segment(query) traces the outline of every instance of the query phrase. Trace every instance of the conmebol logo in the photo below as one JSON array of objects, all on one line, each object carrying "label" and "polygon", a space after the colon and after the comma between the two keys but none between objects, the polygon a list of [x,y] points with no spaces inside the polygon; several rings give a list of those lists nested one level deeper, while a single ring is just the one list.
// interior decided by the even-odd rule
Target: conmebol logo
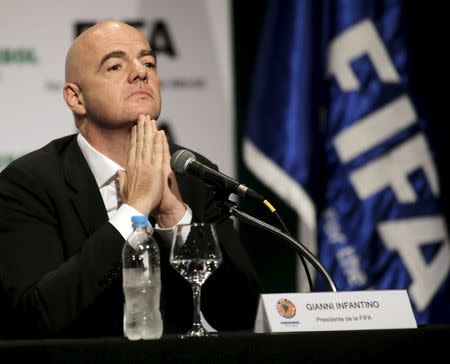
[{"label": "conmebol logo", "polygon": [[294,304],[289,300],[285,298],[284,298],[277,301],[277,306],[276,304],[277,311],[282,317],[290,319],[291,318],[295,316],[296,312],[296,308]]}]

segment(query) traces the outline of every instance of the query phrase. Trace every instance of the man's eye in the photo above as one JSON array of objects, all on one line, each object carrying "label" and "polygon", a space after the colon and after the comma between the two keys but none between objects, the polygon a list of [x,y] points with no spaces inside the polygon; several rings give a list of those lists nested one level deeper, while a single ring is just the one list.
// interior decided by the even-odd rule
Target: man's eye
[{"label": "man's eye", "polygon": [[156,64],[152,62],[145,62],[144,65],[148,68],[156,68]]},{"label": "man's eye", "polygon": [[108,71],[116,71],[120,69],[121,67],[121,65],[120,64],[116,64],[108,68]]}]

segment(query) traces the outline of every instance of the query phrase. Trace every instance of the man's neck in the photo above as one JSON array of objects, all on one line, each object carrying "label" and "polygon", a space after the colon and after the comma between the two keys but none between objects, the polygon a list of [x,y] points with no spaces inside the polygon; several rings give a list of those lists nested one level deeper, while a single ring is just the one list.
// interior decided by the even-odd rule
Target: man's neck
[{"label": "man's neck", "polygon": [[98,151],[114,161],[122,167],[126,168],[127,163],[130,138],[130,130],[125,128],[121,129],[106,129],[98,127],[97,125],[91,122],[84,122],[80,127],[80,131],[90,145]]}]

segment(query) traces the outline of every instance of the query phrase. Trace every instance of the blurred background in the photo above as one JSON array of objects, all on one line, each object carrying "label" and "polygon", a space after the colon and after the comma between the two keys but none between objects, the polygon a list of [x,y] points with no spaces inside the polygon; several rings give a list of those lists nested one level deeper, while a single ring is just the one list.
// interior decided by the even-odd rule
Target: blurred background
[{"label": "blurred background", "polygon": [[[52,139],[75,132],[72,117],[62,98],[65,53],[75,37],[87,27],[100,20],[114,18],[129,22],[144,32],[158,55],[158,70],[162,84],[163,110],[159,123],[175,142],[198,151],[217,164],[222,172],[234,177],[263,194],[277,210],[290,233],[317,254],[336,281],[339,290],[362,289],[408,289],[418,323],[450,321],[448,275],[450,264],[447,228],[449,213],[449,177],[447,169],[447,90],[448,80],[446,52],[448,22],[442,5],[418,1],[348,1],[299,0],[246,2],[237,0],[156,0],[121,2],[79,0],[76,4],[65,0],[55,3],[51,1],[2,0],[0,16],[0,102],[2,114],[0,138],[0,170],[18,156],[40,147]],[[295,252],[277,237],[237,221],[239,231],[267,293],[311,290]],[[362,196],[353,178],[358,171],[378,160],[390,161],[390,167],[376,175],[386,175],[402,169],[402,159],[394,159],[396,148],[413,140],[417,136],[424,136],[425,147],[407,155],[412,166],[406,173],[406,185],[412,186],[409,199],[389,187],[389,176],[382,188]],[[353,142],[345,132],[404,95],[415,114],[398,125],[404,114],[375,118],[367,135],[361,131]],[[347,90],[335,77],[345,67],[338,63],[330,72],[331,60],[345,57],[359,47],[361,51],[349,61],[360,87]],[[280,222],[265,206],[254,201],[239,200],[240,209],[281,229]],[[336,142],[338,135],[351,143],[360,153],[352,159],[343,159]],[[315,290],[328,290],[327,286],[310,265]],[[379,78],[386,63],[393,65],[395,77]],[[377,69],[373,65],[380,49],[385,49],[384,60]],[[382,140],[375,127],[379,124],[389,131]],[[368,57],[366,53],[374,43],[380,46]],[[359,33],[347,43],[343,35]],[[355,28],[364,21],[373,27]],[[364,31],[376,36],[365,40]],[[399,234],[400,230],[410,232],[412,237]],[[434,175],[440,188],[434,188]]]}]

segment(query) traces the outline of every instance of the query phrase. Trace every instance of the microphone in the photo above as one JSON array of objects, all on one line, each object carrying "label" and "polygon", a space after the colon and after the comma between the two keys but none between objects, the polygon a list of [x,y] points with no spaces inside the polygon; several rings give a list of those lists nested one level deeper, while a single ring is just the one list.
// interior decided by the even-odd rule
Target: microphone
[{"label": "microphone", "polygon": [[197,161],[195,156],[192,152],[182,149],[175,152],[172,156],[170,162],[170,166],[175,173],[182,175],[188,175],[196,177],[202,180],[206,183],[227,192],[236,194],[240,196],[255,199],[262,202],[266,199],[265,198],[253,190],[242,184],[230,177],[220,172]]}]

